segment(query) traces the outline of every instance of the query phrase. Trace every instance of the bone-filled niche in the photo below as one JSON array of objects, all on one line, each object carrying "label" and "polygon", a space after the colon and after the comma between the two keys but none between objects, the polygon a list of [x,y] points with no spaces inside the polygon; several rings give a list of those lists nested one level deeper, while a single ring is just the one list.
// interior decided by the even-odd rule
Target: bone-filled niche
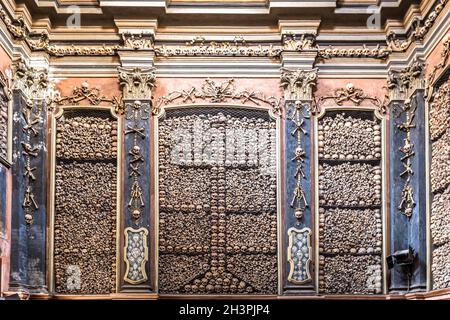
[{"label": "bone-filled niche", "polygon": [[86,109],[67,109],[56,120],[55,154],[55,167],[54,248],[54,282],[55,292],[59,294],[106,294],[115,292],[116,282],[116,268],[117,164],[118,126],[117,120],[111,114],[109,109],[98,110],[82,107]]},{"label": "bone-filled niche", "polygon": [[168,109],[163,117],[159,119],[159,288],[160,294],[277,294],[277,210],[276,121],[271,118],[267,111],[231,108],[196,107],[189,109]]},{"label": "bone-filled niche", "polygon": [[431,149],[431,165],[430,176],[432,197],[431,210],[432,269],[433,289],[441,289],[450,287],[450,79],[440,85],[437,90],[430,105],[429,114],[429,132],[431,141],[430,145]]},{"label": "bone-filled niche", "polygon": [[329,110],[318,121],[318,186],[319,206],[318,210],[319,236],[319,292],[327,294],[382,294],[382,269],[383,236],[382,221],[382,176],[381,121],[377,119],[372,111],[354,110],[337,111]]}]

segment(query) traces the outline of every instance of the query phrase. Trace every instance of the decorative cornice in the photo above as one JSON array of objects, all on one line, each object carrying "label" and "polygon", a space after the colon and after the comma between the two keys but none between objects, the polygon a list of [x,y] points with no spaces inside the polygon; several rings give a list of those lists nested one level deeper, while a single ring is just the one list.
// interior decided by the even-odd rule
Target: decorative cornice
[{"label": "decorative cornice", "polygon": [[313,88],[316,84],[318,68],[310,70],[297,69],[295,70],[284,68],[283,67],[281,77],[281,87],[283,87],[285,94],[284,96],[285,100],[312,100],[312,94]]},{"label": "decorative cornice", "polygon": [[424,78],[425,62],[420,58],[416,58],[410,66],[404,69],[399,71],[395,70],[390,70],[388,74],[388,87],[390,91],[390,100],[404,100],[408,98],[416,89],[423,89],[425,85],[424,84]]},{"label": "decorative cornice", "polygon": [[397,34],[392,31],[386,36],[386,40],[389,50],[393,52],[405,52],[410,46],[413,42],[418,41],[423,41],[426,35],[434,24],[440,13],[442,12],[448,1],[449,0],[438,0],[436,4],[425,20],[424,22],[421,18],[416,18],[411,25],[411,30],[407,32],[408,36],[402,40],[398,39]]},{"label": "decorative cornice", "polygon": [[97,88],[89,88],[88,82],[83,82],[80,87],[75,87],[71,95],[65,96],[55,96],[52,102],[56,105],[60,106],[65,105],[79,105],[80,102],[86,100],[88,101],[90,105],[100,105],[104,103],[114,108],[116,113],[123,114],[123,108],[122,103],[119,98],[115,97],[109,98],[100,95],[100,90]]},{"label": "decorative cornice", "polygon": [[369,48],[363,45],[363,47],[355,48],[337,48],[330,46],[323,49],[318,46],[317,48],[318,52],[318,56],[323,59],[329,59],[338,57],[349,58],[366,58],[385,59],[390,56],[391,51],[387,48],[381,48],[379,45],[374,48]]},{"label": "decorative cornice", "polygon": [[341,88],[335,89],[332,95],[328,95],[320,97],[317,101],[314,101],[312,110],[310,111],[314,114],[320,113],[321,108],[324,102],[328,100],[333,100],[339,106],[343,105],[344,102],[349,102],[349,101],[358,106],[365,101],[369,101],[372,105],[376,107],[378,112],[382,115],[386,114],[387,108],[387,100],[381,101],[378,97],[366,95],[362,89],[355,87],[352,83],[348,83],[345,88]]},{"label": "decorative cornice", "polygon": [[361,48],[337,48],[331,47],[323,49],[314,46],[316,36],[313,32],[301,34],[287,33],[282,34],[282,45],[249,45],[242,36],[236,36],[233,42],[217,42],[213,41],[206,44],[204,37],[198,36],[183,46],[175,45],[154,47],[153,34],[142,34],[120,33],[121,40],[115,41],[110,45],[100,44],[89,46],[73,44],[52,44],[47,33],[36,34],[26,26],[23,17],[14,18],[9,16],[5,9],[0,4],[0,18],[14,38],[26,42],[33,51],[43,51],[53,56],[110,56],[117,55],[119,50],[150,50],[154,49],[157,56],[167,57],[176,56],[221,56],[266,57],[279,58],[284,51],[317,51],[319,56],[323,59],[330,59],[335,57],[352,58],[367,58],[384,59],[394,52],[405,52],[413,42],[423,40],[447,4],[448,0],[437,0],[433,8],[428,14],[425,20],[416,18],[411,25],[410,29],[401,40],[396,33],[392,31],[386,35],[387,48],[374,47],[369,49],[365,45]]},{"label": "decorative cornice", "polygon": [[236,36],[233,43],[227,42],[215,42],[213,41],[206,44],[205,43],[204,37],[195,37],[192,41],[187,42],[185,46],[174,46],[172,47],[164,46],[155,47],[155,55],[165,57],[178,56],[233,56],[256,57],[263,57],[278,58],[283,51],[283,47],[270,45],[268,46],[251,46],[247,45],[245,39],[240,36]]},{"label": "decorative cornice", "polygon": [[13,61],[14,79],[14,85],[13,89],[22,91],[27,98],[32,99],[45,99],[49,83],[48,78],[48,70],[44,69],[39,69],[32,67],[28,66],[24,60],[21,58]]},{"label": "decorative cornice", "polygon": [[158,115],[162,107],[171,103],[181,100],[182,103],[196,103],[200,100],[212,103],[221,103],[233,100],[239,100],[240,103],[244,104],[250,102],[258,106],[262,103],[269,105],[273,114],[277,115],[281,114],[281,98],[277,99],[276,97],[272,96],[267,97],[260,92],[250,91],[247,90],[241,91],[236,90],[234,83],[234,79],[227,80],[221,83],[217,83],[210,79],[206,79],[200,88],[192,87],[188,90],[174,91],[165,96],[159,98],[155,104],[152,111],[153,115]]},{"label": "decorative cornice", "polygon": [[134,68],[135,69],[119,67],[119,83],[122,88],[123,92],[123,99],[147,100],[151,100],[152,96],[151,97],[152,90],[157,86],[155,85],[156,77],[154,72],[154,68],[150,69],[146,69]]}]

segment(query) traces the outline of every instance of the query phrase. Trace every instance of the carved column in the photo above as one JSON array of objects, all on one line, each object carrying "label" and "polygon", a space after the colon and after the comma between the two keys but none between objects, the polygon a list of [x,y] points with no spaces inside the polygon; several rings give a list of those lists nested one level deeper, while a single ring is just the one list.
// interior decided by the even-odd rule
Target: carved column
[{"label": "carved column", "polygon": [[313,195],[311,182],[312,162],[312,136],[313,128],[311,118],[312,92],[317,80],[317,69],[312,69],[317,53],[313,50],[317,25],[304,26],[295,21],[287,21],[281,20],[280,25],[283,36],[283,43],[281,85],[284,89],[285,109],[283,116],[283,163],[284,183],[282,209],[283,225],[281,226],[282,244],[282,258],[283,264],[281,284],[282,290],[285,294],[297,294],[302,293],[309,294],[316,293],[315,284],[313,238],[314,222],[313,213]]},{"label": "carved column", "polygon": [[22,60],[17,60],[14,65],[13,112],[13,161],[12,165],[13,185],[11,235],[11,258],[10,291],[28,291],[32,293],[47,293],[46,266],[46,229],[47,173],[46,169],[47,121],[47,106],[45,98],[48,83],[47,70],[30,66]]},{"label": "carved column", "polygon": [[390,225],[391,237],[390,254],[400,250],[406,250],[410,247],[414,250],[415,256],[414,262],[411,268],[406,266],[395,266],[391,271],[389,291],[394,292],[417,291],[426,289],[426,263],[427,259],[426,244],[426,183],[425,128],[424,71],[424,65],[422,61],[416,59],[409,67],[398,71],[392,69],[389,73],[388,86],[390,90],[390,184],[391,188],[390,217]]},{"label": "carved column", "polygon": [[153,223],[151,219],[151,197],[150,193],[152,179],[150,173],[151,164],[150,135],[151,130],[150,117],[152,106],[152,90],[155,85],[155,76],[153,69],[127,68],[119,68],[119,79],[123,92],[124,114],[124,129],[123,133],[124,149],[124,155],[122,160],[124,164],[123,189],[124,208],[123,227],[123,242],[122,264],[121,291],[142,291],[147,292],[155,290],[151,275],[155,273],[149,261],[153,247],[151,242]]}]

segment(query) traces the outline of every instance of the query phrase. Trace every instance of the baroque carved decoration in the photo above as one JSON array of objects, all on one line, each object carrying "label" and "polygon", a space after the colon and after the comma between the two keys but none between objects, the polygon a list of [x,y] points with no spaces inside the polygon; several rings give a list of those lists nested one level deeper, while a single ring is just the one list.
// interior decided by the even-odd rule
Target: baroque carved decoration
[{"label": "baroque carved decoration", "polygon": [[61,96],[57,95],[51,100],[54,104],[59,106],[68,105],[79,105],[83,101],[87,101],[91,105],[98,105],[105,104],[113,107],[117,114],[123,114],[123,105],[120,99],[116,97],[108,98],[102,95],[99,88],[90,88],[89,83],[85,81],[86,82],[82,82],[80,87],[75,87],[71,95],[65,96]]},{"label": "baroque carved decoration", "polygon": [[148,49],[152,50],[153,48],[153,36],[150,34],[141,33],[139,34],[133,34],[129,32],[125,32],[127,33],[122,33],[121,35],[123,42],[123,49],[142,50]]},{"label": "baroque carved decoration", "polygon": [[44,121],[43,116],[44,115],[43,104],[48,85],[48,78],[46,70],[28,66],[23,59],[18,59],[13,62],[14,78],[14,85],[13,89],[21,91],[26,98],[26,102],[22,104],[21,116],[24,124],[22,130],[25,134],[24,139],[20,141],[21,149],[21,154],[24,158],[24,191],[22,203],[25,221],[28,226],[33,223],[35,213],[39,208],[35,192],[35,187],[38,182],[33,172],[38,169],[32,165],[37,161],[41,154],[42,146],[38,144],[39,136],[39,128]]},{"label": "baroque carved decoration", "polygon": [[382,101],[377,97],[365,94],[363,90],[354,86],[352,83],[348,83],[345,88],[341,88],[335,89],[332,95],[326,95],[319,98],[318,100],[314,101],[311,111],[314,114],[319,113],[322,106],[327,100],[332,100],[339,106],[343,105],[344,102],[351,102],[357,106],[361,105],[362,102],[367,101],[377,108],[378,112],[383,115],[386,114],[388,104],[386,100]]},{"label": "baroque carved decoration", "polygon": [[303,179],[306,179],[303,167],[304,158],[306,153],[302,147],[302,137],[308,134],[304,127],[304,119],[310,119],[309,105],[301,102],[300,100],[296,100],[291,113],[291,114],[286,118],[294,123],[295,128],[291,133],[292,136],[296,137],[297,141],[297,146],[291,161],[295,161],[296,165],[295,177],[296,183],[292,196],[290,204],[290,208],[294,208],[294,215],[299,221],[303,218],[305,210],[309,207],[306,197],[303,185]]},{"label": "baroque carved decoration", "polygon": [[195,38],[184,46],[157,46],[154,50],[156,55],[164,57],[179,56],[233,56],[256,57],[260,57],[279,58],[284,49],[280,46],[266,45],[251,46],[247,45],[245,39],[240,36],[236,36],[233,42],[218,42],[212,41],[205,44],[205,39],[201,36]]},{"label": "baroque carved decoration", "polygon": [[311,50],[315,51],[316,49],[315,44],[316,34],[312,33],[308,34],[297,34],[290,32],[292,33],[285,33],[282,35],[283,47],[283,51],[300,51]]},{"label": "baroque carved decoration", "polygon": [[318,69],[307,70],[299,69],[294,70],[283,68],[281,76],[281,86],[285,92],[285,100],[312,100],[312,91],[316,84],[317,79],[317,75]]},{"label": "baroque carved decoration", "polygon": [[426,91],[427,97],[431,97],[431,95],[433,92],[433,85],[437,75],[438,75],[439,70],[443,69],[446,67],[450,57],[450,36],[444,41],[443,46],[443,48],[441,52],[441,59],[438,64],[434,66],[432,70],[427,79],[427,84],[428,90]]},{"label": "baroque carved decoration", "polygon": [[310,266],[312,259],[311,230],[308,228],[304,228],[300,230],[295,228],[290,228],[288,231],[289,246],[288,244],[288,260],[290,267],[288,278],[288,281],[297,284],[302,284],[311,281],[312,277],[310,271]]},{"label": "baroque carved decoration", "polygon": [[388,49],[393,52],[405,52],[409,48],[411,44],[417,41],[423,41],[426,35],[434,24],[436,20],[446,5],[449,0],[438,0],[435,5],[433,9],[429,13],[424,21],[420,18],[415,18],[412,23],[408,35],[404,39],[400,40],[395,32],[391,31],[386,38]]},{"label": "baroque carved decoration", "polygon": [[[318,173],[319,207],[318,211],[319,237],[319,292],[331,294],[378,294],[382,292],[382,245],[383,237],[381,208],[382,204],[381,129],[380,121],[369,111],[338,111],[330,110],[318,121],[318,156],[319,160]],[[358,93],[351,97],[358,102],[362,93]],[[333,98],[339,99],[340,95],[336,94]]]},{"label": "baroque carved decoration", "polygon": [[202,110],[184,109],[166,110],[165,118],[159,121],[159,288],[161,293],[206,294],[274,294],[277,290],[277,242],[276,123],[265,111],[230,108],[209,108]]},{"label": "baroque carved decoration", "polygon": [[55,283],[55,292],[61,294],[107,294],[115,291],[116,281],[116,246],[117,210],[117,159],[118,123],[110,114],[109,110],[80,109],[65,110],[61,117],[56,120],[56,141],[54,238],[54,250],[53,254]]},{"label": "baroque carved decoration", "polygon": [[124,230],[125,236],[124,259],[126,265],[126,269],[125,273],[124,280],[125,281],[132,284],[139,284],[145,282],[148,278],[146,272],[145,266],[148,259],[148,248],[147,244],[148,230],[144,228],[135,229],[131,228],[127,228]]},{"label": "baroque carved decoration", "polygon": [[24,157],[24,171],[25,183],[22,206],[24,209],[24,215],[27,225],[33,224],[34,213],[39,209],[34,189],[37,183],[35,175],[33,173],[37,168],[32,165],[39,156],[42,148],[37,145],[38,141],[36,139],[39,135],[38,127],[43,120],[41,117],[43,112],[42,107],[39,103],[34,104],[32,99],[28,99],[23,107],[21,115],[25,124],[22,129],[25,134],[25,139],[21,142],[22,150],[22,154]]},{"label": "baroque carved decoration", "polygon": [[404,170],[400,173],[400,177],[406,179],[402,191],[401,200],[398,207],[399,211],[408,217],[410,217],[416,204],[414,200],[414,191],[411,183],[411,179],[414,174],[412,167],[412,158],[415,154],[414,145],[411,140],[411,130],[417,126],[414,121],[415,117],[416,106],[412,106],[410,100],[406,100],[403,111],[404,111],[406,116],[405,121],[397,126],[398,129],[406,132],[406,135],[403,146],[399,150],[402,154],[401,160]]},{"label": "baroque carved decoration", "polygon": [[136,224],[142,215],[142,211],[145,206],[145,202],[142,190],[142,179],[146,178],[141,176],[141,165],[149,159],[144,159],[141,152],[140,140],[146,139],[148,135],[141,121],[148,121],[150,110],[150,104],[137,100],[132,103],[125,103],[126,115],[126,120],[130,120],[132,124],[127,126],[125,130],[125,135],[133,134],[133,145],[128,153],[129,178],[133,181],[129,193],[129,199],[127,205],[128,208],[132,217]]},{"label": "baroque carved decoration", "polygon": [[362,48],[336,48],[332,46],[326,48],[322,48],[318,47],[317,46],[318,56],[323,59],[340,58],[338,57],[347,58],[367,58],[384,59],[388,58],[391,52],[388,48],[383,48],[378,45],[374,48],[368,48],[364,44]]},{"label": "baroque carved decoration", "polygon": [[388,88],[390,91],[390,99],[393,100],[401,99],[402,100],[406,99],[417,89],[424,89],[424,78],[425,62],[419,58],[414,60],[410,66],[399,71],[395,70],[390,70],[388,74]]},{"label": "baroque carved decoration", "polygon": [[9,162],[9,154],[8,149],[9,137],[9,133],[8,135],[10,117],[9,116],[9,102],[12,98],[12,77],[10,73],[6,74],[0,70],[0,160],[4,160],[5,164]]},{"label": "baroque carved decoration", "polygon": [[28,66],[23,59],[18,59],[13,62],[14,80],[14,85],[13,89],[22,91],[27,98],[34,99],[42,99],[46,98],[47,91],[49,83],[47,70],[43,69],[40,69]]},{"label": "baroque carved decoration", "polygon": [[155,85],[156,77],[154,72],[154,68],[150,69],[143,69],[137,68],[131,69],[119,67],[119,83],[122,88],[123,92],[123,99],[137,99],[150,100],[152,97],[151,92],[157,86]]},{"label": "baroque carved decoration", "polygon": [[176,91],[171,92],[165,96],[159,98],[154,105],[152,112],[154,115],[158,115],[163,106],[179,101],[183,103],[198,103],[199,100],[214,103],[223,103],[232,100],[238,100],[241,104],[250,103],[258,106],[262,103],[269,105],[274,115],[281,115],[281,103],[282,99],[272,96],[266,97],[263,93],[249,90],[240,91],[235,88],[234,79],[227,80],[218,84],[214,80],[206,79],[200,88],[192,87],[186,90]]}]

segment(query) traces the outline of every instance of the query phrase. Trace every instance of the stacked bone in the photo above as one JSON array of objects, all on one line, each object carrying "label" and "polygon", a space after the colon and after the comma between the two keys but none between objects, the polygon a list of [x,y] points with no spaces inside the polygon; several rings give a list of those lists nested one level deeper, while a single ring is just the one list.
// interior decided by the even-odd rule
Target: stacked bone
[{"label": "stacked bone", "polygon": [[450,216],[449,212],[450,204],[450,184],[444,191],[433,196],[432,205],[431,212],[432,210],[431,221],[431,229],[433,241],[434,245],[438,246],[450,241]]},{"label": "stacked bone", "polygon": [[263,211],[268,212],[276,212],[276,179],[262,175],[260,173],[259,169],[248,169],[246,170],[238,169],[228,170],[226,177],[226,187],[227,205],[227,212],[259,212]]},{"label": "stacked bone", "polygon": [[56,143],[55,216],[55,248],[54,252],[56,287],[57,293],[74,294],[104,294],[114,292],[116,281],[116,216],[117,196],[116,177],[117,165],[116,161],[117,143],[117,122],[109,118],[109,112],[105,111],[98,117],[99,111],[87,111],[86,116],[64,117],[57,121]]},{"label": "stacked bone", "polygon": [[[329,209],[319,208],[319,253],[339,254],[338,253],[363,255],[364,254],[381,254],[382,250],[382,221],[380,209]],[[352,226],[351,230],[348,226]]]},{"label": "stacked bone", "polygon": [[431,190],[433,193],[431,208],[431,229],[432,241],[434,248],[432,254],[432,267],[433,289],[441,289],[450,287],[450,211],[450,106],[450,79],[442,85],[433,97],[433,101],[430,106],[429,119],[430,135],[432,142],[432,155],[430,175],[431,185]]},{"label": "stacked bone", "polygon": [[266,253],[270,252],[275,253],[277,248],[277,227],[276,214],[263,213],[258,215],[251,215],[237,214],[229,215],[228,219],[227,240],[227,247],[226,249],[228,253],[250,253],[261,252]]},{"label": "stacked bone", "polygon": [[429,118],[429,126],[430,136],[432,140],[438,139],[450,126],[450,81],[443,84],[433,97],[433,101],[430,105]]},{"label": "stacked bone", "polygon": [[362,163],[349,163],[345,162],[336,165],[332,165],[325,163],[319,165],[319,204],[331,206],[349,206],[353,207],[375,205],[380,205],[381,201],[381,170],[380,166],[374,166],[370,164]]},{"label": "stacked bone", "polygon": [[[114,164],[108,163],[73,163],[56,165],[56,195],[54,241],[54,259],[56,292],[67,294],[105,294],[115,291],[116,253],[116,208],[116,168]],[[71,288],[71,275],[67,271],[70,266],[77,266],[80,271],[80,288]]]},{"label": "stacked bone", "polygon": [[[0,157],[4,159],[7,159],[8,137],[8,106],[6,101],[0,94]],[[0,88],[1,92],[2,88]]]},{"label": "stacked bone", "polygon": [[116,158],[117,152],[117,123],[112,121],[108,118],[81,116],[65,118],[58,121],[56,139],[56,156],[60,159],[109,159]]},{"label": "stacked bone", "polygon": [[367,255],[354,256],[346,255],[324,256],[319,256],[319,291],[331,294],[378,294],[382,292],[382,279],[381,256]]},{"label": "stacked bone", "polygon": [[[203,294],[223,294],[276,293],[276,255],[277,251],[275,127],[273,123],[258,117],[241,117],[232,112],[181,115],[169,115],[159,123],[159,198],[160,209],[159,248],[160,291],[164,293]],[[249,263],[254,267],[247,271]]]},{"label": "stacked bone", "polygon": [[432,143],[432,158],[430,174],[431,186],[432,192],[437,193],[448,185],[450,184],[450,128],[437,140]]},{"label": "stacked bone", "polygon": [[318,148],[319,158],[338,160],[369,160],[381,158],[381,127],[375,120],[367,120],[342,114],[338,114],[334,117],[324,117],[321,121],[318,127]]},{"label": "stacked bone", "polygon": [[368,116],[362,117],[358,112],[353,116],[338,113],[321,119],[318,126],[319,184],[319,291],[328,294],[378,294],[382,292],[382,267],[381,262],[383,233],[381,212],[380,208],[382,195],[381,144],[381,127],[378,120],[368,120]]}]

